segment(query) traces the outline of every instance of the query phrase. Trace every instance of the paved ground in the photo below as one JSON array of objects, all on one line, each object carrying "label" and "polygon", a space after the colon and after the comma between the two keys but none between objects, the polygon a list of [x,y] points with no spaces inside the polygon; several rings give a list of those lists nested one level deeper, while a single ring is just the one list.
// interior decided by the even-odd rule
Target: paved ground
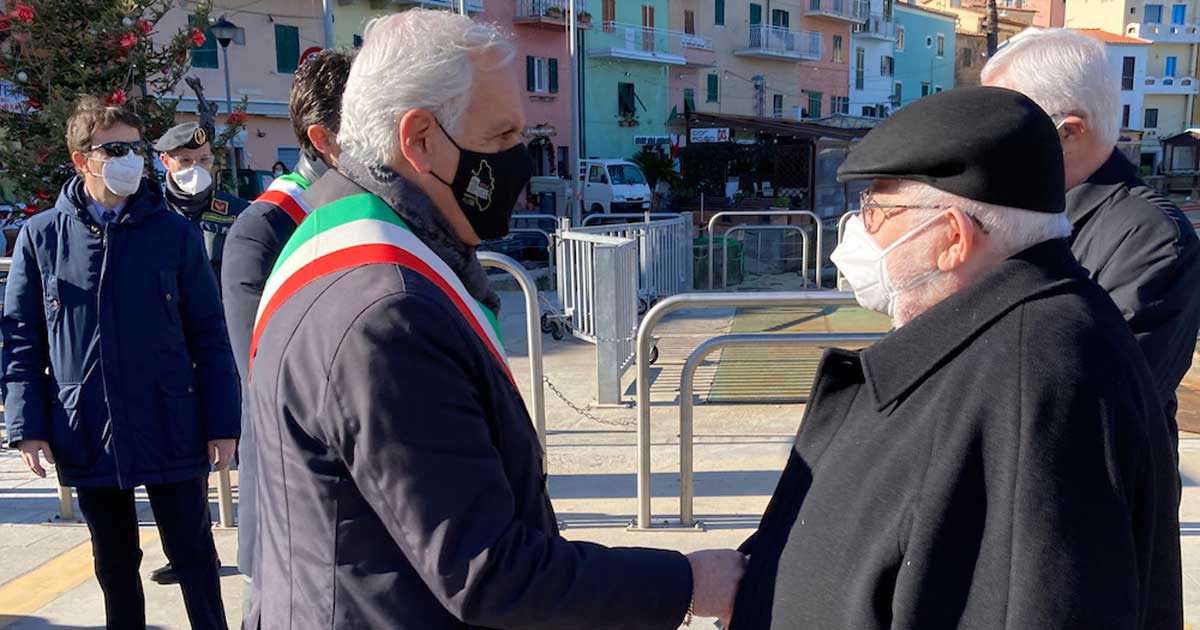
[{"label": "paved ground", "polygon": [[[591,418],[577,414],[552,393],[547,393],[550,488],[568,538],[618,545],[656,546],[682,550],[735,546],[753,531],[778,478],[803,410],[803,404],[700,404],[696,414],[696,514],[707,526],[701,531],[664,530],[631,534],[625,528],[635,511],[635,438],[632,408],[609,408],[589,411]],[[92,572],[86,527],[79,524],[56,522],[57,498],[54,481],[39,480],[26,473],[13,451],[0,451],[0,628],[21,629],[63,628],[73,630],[103,626],[102,600]],[[684,311],[664,324],[652,390],[653,506],[656,522],[678,515],[678,375],[684,359],[703,340],[726,330],[756,330],[753,313],[738,317],[727,311]],[[1200,440],[1186,435],[1181,445],[1181,465],[1186,483],[1180,515],[1185,566],[1187,618],[1200,621]],[[585,406],[593,397],[593,346],[574,340],[555,341],[545,336],[546,376],[574,405]],[[181,629],[188,627],[178,589],[146,583],[148,622],[152,628]],[[521,386],[529,387],[521,304],[516,295],[505,294],[504,336]],[[164,563],[164,558],[143,496],[144,574]],[[230,624],[241,616],[241,579],[231,567],[224,570],[223,587]],[[718,369],[714,360],[697,375],[697,400],[707,400]],[[236,533],[232,530],[216,531],[221,558],[230,564],[236,556]],[[788,322],[759,317],[758,330],[791,326]],[[762,387],[764,382],[749,381],[740,388]],[[1200,418],[1200,393],[1195,393],[1196,410]]]}]

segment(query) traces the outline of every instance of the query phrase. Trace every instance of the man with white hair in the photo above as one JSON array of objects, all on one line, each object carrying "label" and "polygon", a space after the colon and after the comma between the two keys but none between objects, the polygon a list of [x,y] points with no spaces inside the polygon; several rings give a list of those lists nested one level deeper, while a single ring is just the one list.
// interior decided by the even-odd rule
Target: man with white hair
[{"label": "man with white hair", "polygon": [[250,623],[266,628],[374,628],[425,630],[611,628],[673,630],[696,616],[728,618],[745,558],[733,549],[698,553],[610,548],[561,538],[547,492],[543,451],[506,360],[495,315],[499,301],[474,253],[481,240],[502,236],[533,167],[521,137],[524,124],[513,46],[496,29],[447,12],[415,9],[372,21],[345,85],[337,165],[302,194],[311,212],[289,240],[264,288],[250,350],[250,396],[258,443],[259,537]]},{"label": "man with white hair", "polygon": [[1155,377],[1156,389],[1174,428],[1177,407],[1176,390],[1192,363],[1200,321],[1200,244],[1190,223],[1175,205],[1139,180],[1135,167],[1115,148],[1120,130],[1120,82],[1107,58],[1104,46],[1083,34],[1067,29],[1028,29],[1009,40],[982,70],[982,83],[1020,91],[1039,104],[1057,124],[1064,157],[1067,194],[1067,215],[1073,226],[1071,245],[1074,255],[1097,283],[1108,291],[1132,329]]},{"label": "man with white hair", "polygon": [[852,148],[838,179],[872,181],[833,258],[863,306],[890,315],[898,328],[863,351],[829,350],[822,361],[793,451],[759,529],[742,548],[751,557],[735,606],[733,630],[876,630],[1177,629],[1182,627],[1181,570],[1177,512],[1178,480],[1168,428],[1148,368],[1117,308],[1071,256],[1064,205],[1063,166],[1053,123],[1031,99],[1010,90],[977,86],[936,94],[901,109]]}]

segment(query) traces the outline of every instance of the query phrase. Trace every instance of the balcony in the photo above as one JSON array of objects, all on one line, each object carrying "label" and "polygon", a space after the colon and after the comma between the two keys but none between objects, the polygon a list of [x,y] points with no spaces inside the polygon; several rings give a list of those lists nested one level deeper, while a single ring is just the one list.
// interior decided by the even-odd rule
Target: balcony
[{"label": "balcony", "polygon": [[[614,22],[604,22],[601,29],[587,37],[589,45],[588,55],[594,58],[599,58],[681,66],[688,65],[683,39],[697,37],[667,30]],[[702,51],[689,46],[687,49]]]},{"label": "balcony", "polygon": [[894,42],[896,38],[896,29],[895,22],[891,20],[885,19],[881,13],[872,13],[865,22],[856,23],[853,27],[854,37]]},{"label": "balcony", "polygon": [[[413,6],[425,8],[433,8],[453,10],[457,10],[458,6],[458,0],[391,0],[392,4],[406,6]],[[466,0],[466,7],[469,13],[480,13],[484,11],[483,0]],[[338,2],[340,4],[354,4],[355,0]],[[372,0],[365,3],[371,4],[373,9],[376,3]]]},{"label": "balcony", "polygon": [[865,0],[808,0],[805,9],[805,16],[816,18],[823,18],[841,22],[856,23],[862,22],[867,19],[869,11],[869,3]]},{"label": "balcony", "polygon": [[679,36],[685,57],[687,66],[694,68],[707,68],[716,66],[716,55],[712,40],[694,34],[682,33]]},{"label": "balcony", "polygon": [[749,32],[749,42],[746,48],[735,51],[735,55],[770,60],[795,61],[802,60],[819,61],[822,57],[822,41],[820,32],[791,31],[786,28],[761,25],[751,25]]},{"label": "balcony", "polygon": [[[566,26],[569,17],[568,12],[569,6],[567,0],[515,0],[514,24],[552,30],[563,30]],[[584,10],[577,14],[577,27],[581,29],[592,29],[592,16]]]},{"label": "balcony", "polygon": [[1182,24],[1140,23],[1126,24],[1126,34],[1131,37],[1141,38],[1156,43],[1200,43],[1200,25],[1193,21]]},{"label": "balcony", "polygon": [[1195,77],[1158,77],[1146,76],[1144,80],[1144,93],[1148,95],[1182,95],[1197,94],[1200,84]]}]

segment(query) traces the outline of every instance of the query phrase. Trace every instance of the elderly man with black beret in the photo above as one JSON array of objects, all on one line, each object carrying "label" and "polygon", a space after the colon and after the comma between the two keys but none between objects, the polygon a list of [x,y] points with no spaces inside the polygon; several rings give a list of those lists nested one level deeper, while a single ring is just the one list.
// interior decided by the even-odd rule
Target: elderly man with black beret
[{"label": "elderly man with black beret", "polygon": [[1062,153],[1053,121],[1027,97],[1005,89],[979,86],[936,94],[904,108],[853,147],[838,177],[872,182],[833,257],[863,306],[892,316],[896,330],[862,352],[830,350],[822,362],[795,446],[758,532],[742,548],[751,558],[734,608],[733,630],[1011,629],[1182,628],[1182,600],[1177,504],[1179,483],[1166,416],[1145,360],[1118,308],[1073,257],[1067,242]]}]

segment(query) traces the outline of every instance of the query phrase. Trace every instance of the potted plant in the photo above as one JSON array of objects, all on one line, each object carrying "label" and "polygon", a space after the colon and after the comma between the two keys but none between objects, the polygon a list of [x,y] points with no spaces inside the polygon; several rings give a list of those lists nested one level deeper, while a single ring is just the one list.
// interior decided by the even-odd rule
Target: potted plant
[{"label": "potted plant", "polygon": [[634,127],[640,124],[638,120],[634,114],[626,114],[622,114],[617,124],[622,127]]},{"label": "potted plant", "polygon": [[557,19],[561,19],[563,16],[563,11],[561,7],[555,6],[549,6],[545,11],[545,15],[550,18]]},{"label": "potted plant", "polygon": [[585,25],[590,25],[592,21],[592,16],[589,12],[585,11],[581,11],[578,15],[578,20],[580,24]]}]

